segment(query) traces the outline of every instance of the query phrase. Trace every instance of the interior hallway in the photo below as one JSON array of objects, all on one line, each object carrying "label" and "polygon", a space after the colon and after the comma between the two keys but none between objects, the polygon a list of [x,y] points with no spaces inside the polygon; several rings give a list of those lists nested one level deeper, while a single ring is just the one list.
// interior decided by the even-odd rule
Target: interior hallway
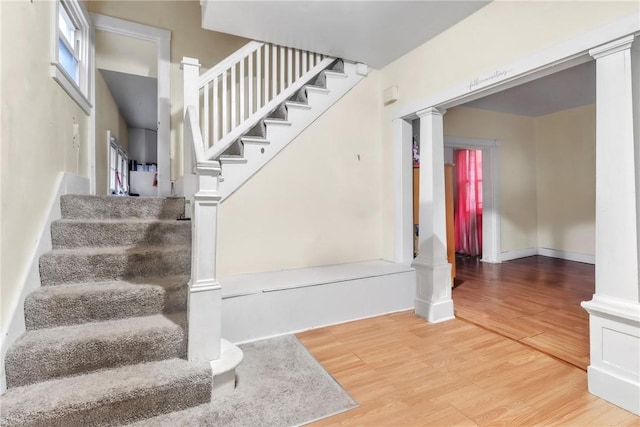
[{"label": "interior hallway", "polygon": [[458,258],[456,284],[452,293],[456,317],[463,319],[552,355],[585,370],[589,364],[589,320],[587,312],[580,306],[580,302],[590,300],[595,290],[595,270],[593,265],[540,256],[534,256],[496,264],[481,263],[475,258]]}]

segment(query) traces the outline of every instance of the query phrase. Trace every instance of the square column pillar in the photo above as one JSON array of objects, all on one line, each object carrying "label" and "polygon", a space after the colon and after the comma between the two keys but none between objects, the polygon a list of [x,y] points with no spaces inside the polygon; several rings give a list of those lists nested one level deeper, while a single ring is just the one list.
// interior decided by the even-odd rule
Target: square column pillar
[{"label": "square column pillar", "polygon": [[596,59],[596,86],[596,289],[593,299],[581,304],[590,314],[590,348],[591,360],[588,369],[588,384],[590,392],[640,416],[640,279],[639,271],[640,177],[640,54],[634,47],[634,36],[631,35],[591,50],[589,54]]},{"label": "square column pillar", "polygon": [[417,285],[415,304],[415,314],[433,323],[454,319],[453,301],[451,297],[451,265],[447,261],[444,161],[443,111],[436,108],[429,108],[416,113],[420,119],[420,192],[419,196],[420,214],[418,255],[411,265],[416,269]]},{"label": "square column pillar", "polygon": [[189,283],[188,310],[188,360],[193,361],[209,361],[219,359],[221,354],[221,311],[222,291],[220,283],[216,279],[216,258],[218,211],[220,196],[218,191],[221,168],[218,161],[206,161],[197,163],[197,190],[194,196],[192,227],[192,245],[191,278]]}]

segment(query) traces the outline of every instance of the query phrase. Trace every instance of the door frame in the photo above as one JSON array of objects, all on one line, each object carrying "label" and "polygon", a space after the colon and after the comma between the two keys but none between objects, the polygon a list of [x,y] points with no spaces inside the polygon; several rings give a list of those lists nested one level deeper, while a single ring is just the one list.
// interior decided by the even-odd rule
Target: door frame
[{"label": "door frame", "polygon": [[170,132],[170,52],[171,32],[167,30],[95,13],[90,13],[94,33],[93,42],[91,46],[91,55],[93,59],[93,66],[90,73],[93,106],[91,114],[89,131],[91,140],[89,153],[90,177],[91,194],[96,194],[96,177],[95,158],[96,136],[95,77],[96,68],[95,59],[95,31],[103,31],[134,38],[154,43],[156,47],[158,88],[157,92],[158,148],[158,196],[170,196],[172,191],[171,178],[171,168],[170,157],[171,153]]},{"label": "door frame", "polygon": [[483,176],[482,191],[483,206],[482,219],[482,256],[481,261],[491,263],[501,263],[501,221],[499,191],[499,141],[491,140],[453,137],[444,135],[445,159],[447,158],[447,149],[452,151],[461,149],[482,150],[482,172]]},{"label": "door frame", "polygon": [[393,242],[393,260],[398,263],[409,264],[413,257],[413,237],[412,214],[413,205],[412,186],[412,137],[411,122],[418,117],[416,112],[430,108],[436,108],[443,111],[546,76],[592,60],[588,50],[638,31],[637,16],[627,16],[602,27],[589,31],[541,51],[536,52],[516,61],[497,67],[494,71],[478,76],[442,91],[407,104],[391,108],[393,148],[394,217]]}]

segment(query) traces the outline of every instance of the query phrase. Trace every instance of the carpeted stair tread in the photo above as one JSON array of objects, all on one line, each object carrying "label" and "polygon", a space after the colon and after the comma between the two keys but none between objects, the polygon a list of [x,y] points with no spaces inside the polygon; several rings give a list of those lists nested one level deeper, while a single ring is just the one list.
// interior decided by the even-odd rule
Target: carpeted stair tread
[{"label": "carpeted stair tread", "polygon": [[131,317],[137,317],[163,313],[169,313],[186,310],[186,290],[189,278],[185,276],[145,278],[143,283],[133,283],[129,281],[117,281],[68,284],[42,287],[25,298],[25,317],[27,330],[38,329]]},{"label": "carpeted stair tread", "polygon": [[144,276],[185,275],[190,273],[190,245],[173,245],[169,246],[118,246],[120,247],[56,249],[44,254],[40,258],[40,272],[42,285],[55,285],[59,284],[103,281],[125,279]]},{"label": "carpeted stair tread", "polygon": [[61,219],[53,222],[51,229],[53,248],[70,248],[88,246],[98,247],[134,245],[187,245],[191,243],[191,221],[140,219],[121,220],[107,219],[90,220],[86,219]]},{"label": "carpeted stair tread", "polygon": [[165,198],[106,196],[80,195],[63,195],[61,199],[61,208],[62,218],[71,219],[143,218],[156,219],[176,219],[184,216],[184,198]]},{"label": "carpeted stair tread", "polygon": [[184,329],[185,313],[176,313],[169,315],[158,315],[130,318],[28,331],[6,352],[5,368],[8,387],[19,386],[58,377],[77,374],[124,365],[184,356],[186,351]]},{"label": "carpeted stair tread", "polygon": [[9,427],[20,426],[39,427],[50,426],[71,427],[92,425],[96,426],[119,425],[168,412],[181,410],[209,402],[211,395],[211,369],[209,363],[195,363],[180,359],[174,358],[165,360],[127,366],[95,372],[79,376],[57,379],[26,386],[9,389],[2,397],[2,412],[1,425]]}]

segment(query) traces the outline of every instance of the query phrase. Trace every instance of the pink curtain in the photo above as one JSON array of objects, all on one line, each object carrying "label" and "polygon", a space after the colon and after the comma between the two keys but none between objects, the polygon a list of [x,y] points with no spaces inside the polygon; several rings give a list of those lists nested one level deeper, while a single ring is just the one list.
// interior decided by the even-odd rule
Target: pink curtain
[{"label": "pink curtain", "polygon": [[457,150],[456,155],[456,175],[457,193],[454,220],[455,228],[455,242],[456,252],[476,256],[481,255],[482,251],[482,150]]}]

